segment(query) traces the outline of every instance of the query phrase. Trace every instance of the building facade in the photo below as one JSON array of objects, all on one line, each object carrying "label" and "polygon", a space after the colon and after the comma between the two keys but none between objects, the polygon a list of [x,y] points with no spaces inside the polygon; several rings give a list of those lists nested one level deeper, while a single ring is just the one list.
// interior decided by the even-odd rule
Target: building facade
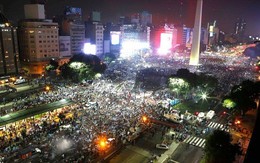
[{"label": "building facade", "polygon": [[85,37],[89,40],[90,40],[90,43],[96,46],[96,53],[94,54],[98,55],[102,55],[104,52],[104,29],[103,24],[102,24],[98,22],[86,22],[85,27],[86,25],[86,33]]},{"label": "building facade", "polygon": [[12,26],[11,25],[5,16],[0,12],[0,76],[14,74],[18,74],[20,70],[19,51],[18,47],[17,32],[17,28]]},{"label": "building facade", "polygon": [[46,64],[48,64],[51,58],[52,59],[58,59],[59,57],[59,45],[58,28],[58,24],[54,23],[50,20],[42,20],[44,21],[36,20],[25,20],[21,22],[20,21],[19,30],[19,41],[21,56],[21,60],[26,69],[32,74],[40,74],[44,73]]},{"label": "building facade", "polygon": [[73,55],[81,53],[85,42],[85,28],[84,24],[76,23],[70,20],[63,20],[62,25],[61,27],[64,35],[66,36],[70,36],[71,40],[71,54]]}]

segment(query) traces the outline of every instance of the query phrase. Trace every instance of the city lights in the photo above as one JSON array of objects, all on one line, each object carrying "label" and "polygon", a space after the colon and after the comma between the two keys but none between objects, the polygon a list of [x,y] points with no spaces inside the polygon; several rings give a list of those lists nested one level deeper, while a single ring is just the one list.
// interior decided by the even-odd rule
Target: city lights
[{"label": "city lights", "polygon": [[237,125],[241,124],[241,121],[240,120],[236,120],[235,123]]},{"label": "city lights", "polygon": [[147,116],[142,116],[142,120],[145,124],[148,120]]},{"label": "city lights", "polygon": [[96,144],[98,149],[101,151],[103,151],[107,149],[108,147],[109,149],[109,145],[107,137],[104,135],[100,135],[96,140]]},{"label": "city lights", "polygon": [[50,86],[46,86],[45,89],[46,91],[50,91]]},{"label": "city lights", "polygon": [[85,43],[83,47],[83,50],[82,50],[84,54],[89,54],[96,55],[96,45],[89,43]]},{"label": "city lights", "polygon": [[120,42],[120,36],[121,32],[113,31],[110,32],[111,40],[111,44],[114,45],[118,45]]},{"label": "city lights", "polygon": [[172,47],[172,33],[161,33],[160,38],[160,48],[158,49],[158,53],[162,55],[164,55],[170,52],[170,50]]},{"label": "city lights", "polygon": [[149,43],[145,42],[143,42],[136,40],[130,40],[122,42],[121,48],[121,52],[120,57],[125,58],[133,57],[140,54],[141,50],[144,49],[149,49]]}]

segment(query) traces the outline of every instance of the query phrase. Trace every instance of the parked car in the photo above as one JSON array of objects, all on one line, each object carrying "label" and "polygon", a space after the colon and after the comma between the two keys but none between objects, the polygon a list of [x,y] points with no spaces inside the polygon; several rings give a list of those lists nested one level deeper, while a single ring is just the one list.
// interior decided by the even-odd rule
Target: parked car
[{"label": "parked car", "polygon": [[169,146],[165,144],[156,144],[156,148],[161,149],[165,149],[165,150],[169,149]]}]

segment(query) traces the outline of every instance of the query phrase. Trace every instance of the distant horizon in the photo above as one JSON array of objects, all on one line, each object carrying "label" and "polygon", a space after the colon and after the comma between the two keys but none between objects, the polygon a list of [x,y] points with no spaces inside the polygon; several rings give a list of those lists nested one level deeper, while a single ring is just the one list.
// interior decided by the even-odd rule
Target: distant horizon
[{"label": "distant horizon", "polygon": [[[117,23],[120,16],[126,16],[132,13],[138,13],[143,11],[147,11],[152,14],[154,25],[161,24],[165,22],[176,24],[182,24],[181,22],[187,26],[193,28],[194,22],[196,4],[196,0],[165,0],[163,4],[158,0],[122,0],[118,2],[117,0],[93,0],[87,1],[75,0],[71,1],[67,0],[48,0],[46,6],[46,18],[52,19],[53,16],[62,15],[66,5],[67,6],[78,7],[82,9],[82,20],[87,20],[88,14],[92,11],[96,11],[101,12],[101,22],[104,23],[110,22]],[[203,9],[202,27],[206,27],[208,23],[213,23],[216,19],[216,24],[219,29],[227,34],[234,33],[235,23],[237,18],[241,18],[245,20],[246,24],[246,35],[250,35],[255,36],[260,35],[260,21],[254,21],[260,19],[260,11],[257,6],[260,6],[260,1],[256,0],[247,1],[243,0],[229,0],[227,3],[226,0],[220,0],[216,1],[212,0],[204,0]],[[12,22],[16,24],[19,20],[24,19],[24,5],[30,3],[30,0],[15,0],[13,3],[9,0],[2,0],[2,3],[4,11],[4,15]]]}]

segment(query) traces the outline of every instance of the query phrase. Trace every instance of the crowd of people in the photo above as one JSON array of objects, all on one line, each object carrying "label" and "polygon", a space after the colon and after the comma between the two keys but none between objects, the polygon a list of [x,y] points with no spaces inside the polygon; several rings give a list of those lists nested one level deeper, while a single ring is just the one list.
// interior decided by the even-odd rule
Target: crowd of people
[{"label": "crowd of people", "polygon": [[[155,67],[161,74],[168,75],[175,72],[180,68],[189,68],[185,60],[173,61],[160,61],[153,59],[147,59],[146,64],[142,59],[142,65],[137,61],[120,60],[111,65],[101,79],[96,80],[91,84],[78,84],[72,83],[54,86],[51,91],[43,91],[29,95],[24,98],[17,98],[12,101],[11,108],[2,108],[1,113],[3,115],[20,110],[27,109],[32,109],[38,105],[55,102],[64,99],[70,99],[75,103],[59,110],[47,113],[33,120],[25,120],[19,123],[8,125],[5,130],[0,133],[1,142],[0,147],[1,154],[7,158],[17,154],[17,152],[30,144],[41,148],[46,159],[53,159],[56,157],[61,157],[66,160],[66,155],[63,154],[70,148],[76,148],[76,155],[69,161],[85,161],[90,162],[98,157],[100,153],[95,142],[98,136],[104,135],[108,138],[112,138],[113,142],[108,142],[113,146],[130,142],[147,127],[141,120],[141,115],[148,115],[148,117],[160,120],[166,110],[157,102],[166,100],[173,97],[170,92],[160,91],[147,95],[144,93],[147,92],[136,85],[136,75],[149,66]],[[240,71],[245,67],[237,67],[231,71],[227,69],[227,66],[222,66],[217,63],[213,64],[203,63],[199,68],[202,72],[211,73],[218,78],[221,90],[220,91],[224,92],[232,86],[240,81],[252,77],[249,72],[241,74]],[[66,140],[67,146],[58,145],[61,140]],[[61,115],[69,113],[73,116],[63,118]],[[69,124],[64,132],[62,126]],[[66,132],[66,136],[61,133]],[[44,143],[47,147],[43,148]],[[189,130],[188,127],[183,129]],[[191,68],[190,71],[195,71]]]}]

